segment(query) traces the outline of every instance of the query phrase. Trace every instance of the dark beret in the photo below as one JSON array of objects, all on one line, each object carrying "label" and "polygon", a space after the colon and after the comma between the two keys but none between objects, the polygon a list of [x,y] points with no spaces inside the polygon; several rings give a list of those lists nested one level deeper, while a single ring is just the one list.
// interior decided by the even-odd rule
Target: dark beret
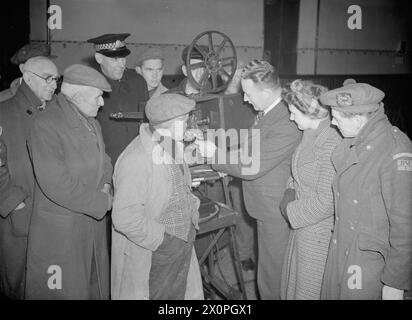
[{"label": "dark beret", "polygon": [[75,64],[66,68],[63,74],[63,82],[71,84],[86,86],[94,87],[102,90],[108,92],[112,91],[110,85],[106,79],[101,73],[94,69],[90,67],[83,65],[79,64]]},{"label": "dark beret", "polygon": [[46,44],[42,43],[29,43],[20,48],[17,52],[16,51],[10,60],[12,64],[18,65],[24,63],[29,59],[33,57],[42,56],[51,58],[55,58],[56,56],[51,56],[48,48]]},{"label": "dark beret", "polygon": [[150,48],[146,50],[139,55],[136,61],[136,66],[140,66],[145,60],[154,59],[159,59],[163,60],[164,59],[162,51],[158,48]]},{"label": "dark beret", "polygon": [[[190,57],[192,59],[197,59],[204,60],[204,58],[203,56],[196,47],[193,47]],[[186,61],[190,45],[188,46],[186,46],[182,52],[182,53],[181,57],[183,62],[186,63]],[[208,53],[209,52],[209,48],[207,46],[203,45],[199,45],[200,48],[206,53]]]},{"label": "dark beret", "polygon": [[356,113],[361,113],[372,112],[378,109],[382,105],[381,102],[385,95],[381,90],[365,83],[350,83],[342,87],[326,92],[319,97],[322,104],[330,106],[331,108],[345,112]]},{"label": "dark beret", "polygon": [[195,108],[195,101],[184,96],[179,94],[169,93],[171,94],[166,93],[156,97],[152,97],[147,103],[145,112],[148,119],[152,124],[158,124],[175,118],[188,113]]}]

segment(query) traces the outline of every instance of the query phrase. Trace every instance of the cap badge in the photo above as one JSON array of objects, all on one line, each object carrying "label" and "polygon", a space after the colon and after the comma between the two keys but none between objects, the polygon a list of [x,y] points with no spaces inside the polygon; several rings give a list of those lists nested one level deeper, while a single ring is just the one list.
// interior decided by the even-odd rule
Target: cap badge
[{"label": "cap badge", "polygon": [[353,104],[353,99],[350,93],[338,93],[336,97],[337,105],[341,107],[345,107],[352,106]]}]

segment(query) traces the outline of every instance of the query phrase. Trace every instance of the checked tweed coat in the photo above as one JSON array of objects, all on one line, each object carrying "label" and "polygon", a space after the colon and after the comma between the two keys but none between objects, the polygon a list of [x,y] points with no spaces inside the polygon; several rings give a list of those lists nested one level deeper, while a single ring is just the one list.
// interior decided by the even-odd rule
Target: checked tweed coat
[{"label": "checked tweed coat", "polygon": [[341,142],[342,138],[336,129],[330,126],[330,121],[328,119],[321,122],[316,130],[305,130],[301,143],[295,151],[292,160],[292,176],[289,180],[289,186],[296,190],[296,200],[288,204],[287,213],[292,230],[290,236],[282,273],[281,299],[320,299],[320,291],[334,219],[333,215],[334,211],[333,201],[332,182],[335,175],[335,170],[331,160],[331,155],[336,146]]}]

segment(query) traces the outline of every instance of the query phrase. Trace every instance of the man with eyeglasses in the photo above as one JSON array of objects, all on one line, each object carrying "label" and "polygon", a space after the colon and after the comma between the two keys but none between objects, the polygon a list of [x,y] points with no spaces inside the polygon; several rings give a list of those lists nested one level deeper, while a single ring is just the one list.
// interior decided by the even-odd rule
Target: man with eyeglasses
[{"label": "man with eyeglasses", "polygon": [[[57,56],[50,55],[49,49],[46,44],[40,43],[29,43],[20,48],[11,58],[10,61],[12,64],[17,65],[23,74],[24,63],[28,60],[33,57],[42,56],[50,58],[54,58]],[[0,102],[4,101],[10,98],[15,95],[18,88],[22,82],[24,78],[20,77],[11,82],[10,87],[0,92]]]},{"label": "man with eyeglasses", "polygon": [[29,59],[22,67],[23,79],[14,96],[6,101],[0,103],[0,127],[2,127],[2,139],[5,146],[2,150],[7,150],[7,154],[2,157],[2,172],[7,169],[8,174],[0,176],[0,188],[2,192],[0,196],[0,296],[16,299],[23,299],[25,295],[25,273],[28,229],[33,207],[34,178],[31,163],[26,144],[34,116],[45,108],[46,102],[51,100],[56,89],[59,76],[57,68],[51,60],[45,57],[37,56]]}]

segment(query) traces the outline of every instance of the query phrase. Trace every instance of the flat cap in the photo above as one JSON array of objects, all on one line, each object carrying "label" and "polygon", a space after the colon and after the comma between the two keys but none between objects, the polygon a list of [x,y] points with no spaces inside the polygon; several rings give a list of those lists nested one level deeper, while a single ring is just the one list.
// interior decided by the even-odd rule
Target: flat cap
[{"label": "flat cap", "polygon": [[161,50],[158,48],[148,48],[139,55],[136,61],[136,66],[141,66],[142,64],[145,60],[154,59],[158,59],[162,60],[164,59],[162,50]]},{"label": "flat cap", "polygon": [[146,108],[146,115],[151,124],[158,124],[170,120],[188,113],[195,108],[195,101],[184,96],[179,94],[169,93],[171,94],[166,93],[159,96],[151,98],[147,103]]},{"label": "flat cap", "polygon": [[101,73],[94,69],[90,67],[84,65],[78,64],[73,64],[65,69],[63,76],[63,82],[77,85],[88,86],[100,89],[103,91],[109,92],[112,91],[111,87],[107,80]]},{"label": "flat cap", "polygon": [[130,50],[126,46],[124,41],[131,33],[121,33],[119,34],[106,34],[93,38],[87,40],[87,42],[94,44],[94,48],[96,52],[100,53],[108,57],[114,58],[119,57],[125,57],[130,54]]},{"label": "flat cap", "polygon": [[33,57],[42,56],[52,58],[56,58],[56,56],[51,56],[48,48],[46,44],[42,43],[29,43],[20,48],[19,50],[14,53],[10,60],[12,64],[18,65],[24,63],[29,59]]},{"label": "flat cap", "polygon": [[[193,47],[192,51],[191,52],[190,59],[195,59],[204,60],[204,58],[203,56],[196,47]],[[186,58],[187,60],[188,53],[190,46],[191,45],[187,46],[186,46],[182,52],[182,53],[181,57],[184,63],[186,63]],[[203,52],[207,53],[209,52],[209,48],[207,46],[203,45],[199,45],[200,49],[204,51]]]},{"label": "flat cap", "polygon": [[381,106],[381,102],[385,95],[382,91],[366,83],[350,83],[342,87],[326,92],[319,97],[322,104],[327,105],[334,109],[346,112],[355,113],[363,113],[376,111]]}]

